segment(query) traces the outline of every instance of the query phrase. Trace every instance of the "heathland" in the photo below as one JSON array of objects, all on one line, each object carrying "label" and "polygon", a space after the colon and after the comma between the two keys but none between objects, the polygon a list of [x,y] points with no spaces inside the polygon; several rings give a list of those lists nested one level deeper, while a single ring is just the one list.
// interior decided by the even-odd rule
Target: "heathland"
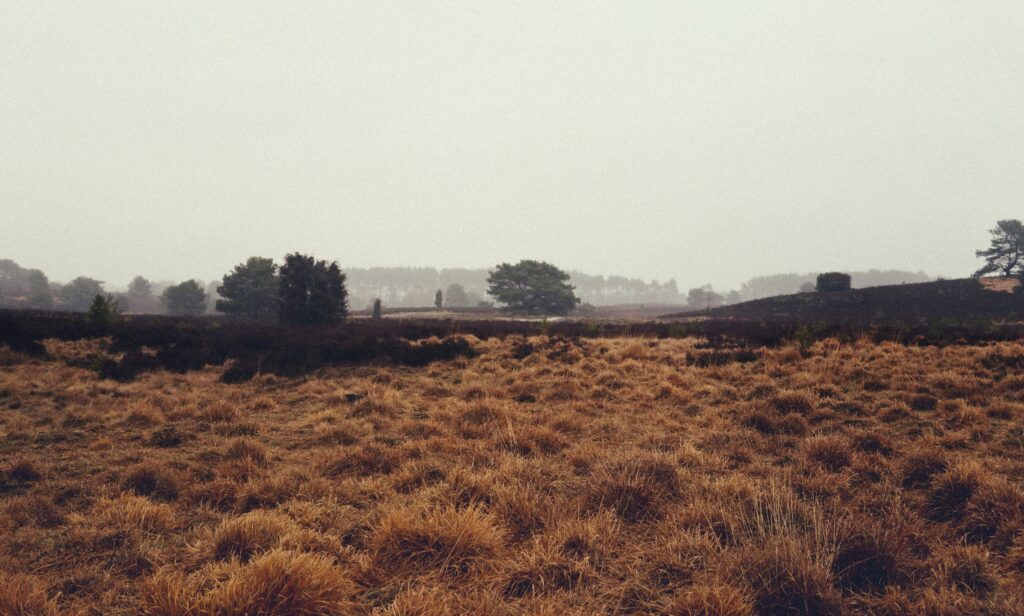
[{"label": "heathland", "polygon": [[430,352],[388,347],[369,361],[319,363],[295,372],[203,362],[144,362],[161,350],[129,351],[145,369],[109,373],[116,350],[109,337],[13,342],[0,355],[0,614],[424,614],[931,615],[1024,613],[1024,343],[993,339],[883,341],[873,335],[807,336],[709,350],[708,340],[673,326],[631,337],[510,335],[410,342]]}]

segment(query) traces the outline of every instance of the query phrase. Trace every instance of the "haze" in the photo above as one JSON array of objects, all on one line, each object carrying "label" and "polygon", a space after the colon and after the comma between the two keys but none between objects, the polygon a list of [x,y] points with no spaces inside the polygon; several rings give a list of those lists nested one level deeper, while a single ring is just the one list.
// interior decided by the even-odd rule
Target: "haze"
[{"label": "haze", "polygon": [[297,249],[350,266],[399,265],[476,268],[531,257],[583,272],[679,280],[681,289],[708,282],[728,289],[755,275],[781,272],[897,268],[953,277],[969,275],[996,219],[1020,216],[1024,193],[1024,2],[667,2],[663,3],[449,2],[153,2],[1,0],[0,9],[0,255],[64,281],[83,274],[121,285],[140,272],[153,279],[217,278],[251,254],[276,257]]}]

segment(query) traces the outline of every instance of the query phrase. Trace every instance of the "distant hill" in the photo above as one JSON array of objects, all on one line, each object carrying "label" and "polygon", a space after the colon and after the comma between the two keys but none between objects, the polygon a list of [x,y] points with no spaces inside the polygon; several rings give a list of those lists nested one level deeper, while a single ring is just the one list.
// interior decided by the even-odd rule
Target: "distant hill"
[{"label": "distant hill", "polygon": [[[738,292],[739,297],[745,301],[799,293],[803,285],[814,285],[819,272],[804,273],[787,273],[755,277],[742,284]],[[854,289],[881,286],[929,282],[935,279],[925,273],[900,270],[883,270],[873,269],[865,271],[848,271],[852,279],[852,285]]]},{"label": "distant hill", "polygon": [[[881,286],[836,293],[801,293],[760,299],[714,309],[710,312],[711,316],[774,321],[815,321],[856,323],[933,321],[943,319],[1024,319],[1024,294],[1009,292],[1010,285],[986,279],[984,283],[976,279],[962,279],[913,284]],[[669,317],[685,317],[693,314],[679,313]]]}]

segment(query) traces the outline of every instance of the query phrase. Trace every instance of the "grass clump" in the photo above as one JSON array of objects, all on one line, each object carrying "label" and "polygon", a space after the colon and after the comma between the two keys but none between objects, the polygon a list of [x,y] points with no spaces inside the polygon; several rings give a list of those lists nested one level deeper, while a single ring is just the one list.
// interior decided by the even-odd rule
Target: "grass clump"
[{"label": "grass clump", "polygon": [[491,516],[474,507],[463,509],[450,508],[419,512],[400,510],[385,516],[373,530],[368,539],[368,548],[375,568],[393,575],[404,573],[413,574],[438,573],[457,577],[467,575],[490,564],[506,550],[505,534]]}]

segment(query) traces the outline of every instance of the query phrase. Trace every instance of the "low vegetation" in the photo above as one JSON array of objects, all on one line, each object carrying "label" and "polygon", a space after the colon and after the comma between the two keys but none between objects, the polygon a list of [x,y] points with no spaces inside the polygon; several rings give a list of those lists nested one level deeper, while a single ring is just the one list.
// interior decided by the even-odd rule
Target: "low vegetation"
[{"label": "low vegetation", "polygon": [[485,614],[866,615],[1021,614],[1024,607],[1024,379],[1024,343],[920,345],[828,338],[743,348],[715,347],[705,338],[494,336],[484,339],[463,335],[472,352],[416,366],[381,358],[324,367],[292,377],[260,372],[241,384],[224,383],[224,365],[141,372],[129,383],[101,378],[89,363],[112,354],[103,338],[43,339],[45,355],[0,348],[0,613],[7,614]]}]

